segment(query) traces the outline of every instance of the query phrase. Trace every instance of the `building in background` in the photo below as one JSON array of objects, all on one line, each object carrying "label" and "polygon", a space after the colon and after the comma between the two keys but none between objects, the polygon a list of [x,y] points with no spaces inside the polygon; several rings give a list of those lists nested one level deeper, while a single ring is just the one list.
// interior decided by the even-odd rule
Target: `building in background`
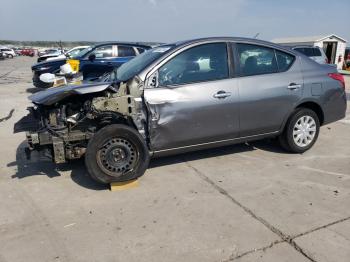
[{"label": "building in background", "polygon": [[346,46],[347,41],[344,39],[334,34],[324,36],[313,36],[299,37],[285,38],[273,39],[272,42],[287,46],[317,46],[323,49],[328,59],[329,63],[336,64],[338,69],[342,69],[344,63],[344,59]]}]

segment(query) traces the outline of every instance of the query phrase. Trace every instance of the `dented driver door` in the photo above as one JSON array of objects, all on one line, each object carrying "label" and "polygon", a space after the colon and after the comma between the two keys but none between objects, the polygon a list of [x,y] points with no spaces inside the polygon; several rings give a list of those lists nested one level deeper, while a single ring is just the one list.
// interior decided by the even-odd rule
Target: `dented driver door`
[{"label": "dented driver door", "polygon": [[239,132],[238,91],[237,79],[230,77],[229,60],[226,42],[214,42],[188,47],[164,62],[156,72],[155,79],[144,92],[144,96],[149,112],[148,122],[151,150],[156,151],[169,151],[187,149],[194,147],[206,147],[220,141],[229,141],[237,137]]},{"label": "dented driver door", "polygon": [[154,151],[168,151],[195,146],[208,145],[213,144],[217,141],[230,140],[236,138],[239,131],[237,79],[225,79],[217,81],[201,83],[189,84],[176,87],[161,87],[150,89],[145,89],[144,96],[148,107],[149,115],[149,128],[151,149]]}]

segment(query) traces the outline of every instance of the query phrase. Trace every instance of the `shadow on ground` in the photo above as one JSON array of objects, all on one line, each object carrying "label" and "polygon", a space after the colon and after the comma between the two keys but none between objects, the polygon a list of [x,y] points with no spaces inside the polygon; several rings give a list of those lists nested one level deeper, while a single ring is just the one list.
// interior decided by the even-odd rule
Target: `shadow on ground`
[{"label": "shadow on ground", "polygon": [[37,88],[35,87],[30,87],[32,88],[27,88],[26,91],[27,93],[31,93],[31,94],[41,91],[46,90],[44,89]]},{"label": "shadow on ground", "polygon": [[250,151],[259,150],[267,151],[269,152],[286,154],[287,152],[282,149],[279,145],[277,139],[267,139],[248,143],[226,146],[217,148],[209,149],[171,156],[158,158],[151,161],[149,168],[153,168],[161,166],[169,165],[188,161],[192,161],[200,159],[207,159],[222,156]]},{"label": "shadow on ground", "polygon": [[42,156],[38,152],[33,152],[29,161],[27,158],[24,150],[26,146],[26,141],[23,141],[18,147],[16,151],[16,161],[7,164],[8,167],[17,166],[17,172],[11,177],[14,178],[21,179],[32,176],[37,175],[45,175],[50,178],[61,176],[60,171],[71,171],[70,175],[72,180],[79,185],[88,189],[97,190],[105,190],[107,186],[98,183],[91,179],[86,170],[83,159],[78,160],[69,162],[64,164],[55,164],[49,159]]},{"label": "shadow on ground", "polygon": [[[33,152],[30,159],[28,160],[25,153],[26,141],[23,141],[18,147],[16,151],[16,161],[7,164],[8,167],[17,166],[17,172],[11,177],[21,179],[36,175],[45,175],[50,178],[60,176],[60,171],[71,171],[71,179],[77,184],[88,189],[95,190],[103,190],[107,189],[107,185],[102,185],[91,179],[85,167],[83,159],[73,161],[63,164],[56,164],[46,157],[40,156],[38,152]],[[285,153],[279,146],[276,140],[269,139],[250,143],[240,144],[211,149],[204,150],[177,155],[152,159],[149,168],[152,169],[152,168],[201,159],[208,159],[233,154],[257,150],[258,149],[271,152],[280,153]]]}]

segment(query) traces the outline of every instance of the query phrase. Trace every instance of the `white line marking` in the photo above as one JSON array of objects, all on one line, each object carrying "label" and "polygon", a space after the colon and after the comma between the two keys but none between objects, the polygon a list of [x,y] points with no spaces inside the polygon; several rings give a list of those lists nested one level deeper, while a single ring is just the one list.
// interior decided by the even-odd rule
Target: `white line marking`
[{"label": "white line marking", "polygon": [[68,224],[63,227],[65,228],[70,227],[75,225],[77,223],[70,223],[72,224]]}]

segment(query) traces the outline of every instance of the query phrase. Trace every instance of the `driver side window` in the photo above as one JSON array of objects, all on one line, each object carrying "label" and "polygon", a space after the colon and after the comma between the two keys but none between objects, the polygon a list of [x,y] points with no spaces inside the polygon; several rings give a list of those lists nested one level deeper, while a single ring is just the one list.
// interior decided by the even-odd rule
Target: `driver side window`
[{"label": "driver side window", "polygon": [[179,54],[170,60],[158,70],[158,81],[160,86],[178,85],[182,84],[215,80],[224,79],[229,77],[228,61],[227,54],[226,43],[214,43],[210,44],[205,44],[191,48]]}]

